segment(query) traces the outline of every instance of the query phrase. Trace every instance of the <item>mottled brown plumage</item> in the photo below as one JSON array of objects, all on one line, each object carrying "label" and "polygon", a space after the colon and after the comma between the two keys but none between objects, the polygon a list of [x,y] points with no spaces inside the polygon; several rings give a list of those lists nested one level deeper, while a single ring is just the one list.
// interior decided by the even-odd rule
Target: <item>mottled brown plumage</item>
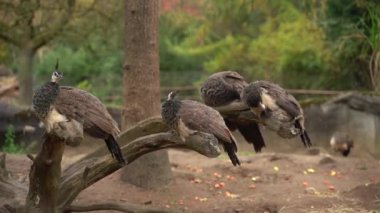
[{"label": "mottled brown plumage", "polygon": [[305,146],[311,146],[311,142],[305,129],[303,111],[297,100],[290,94],[288,92],[278,85],[267,81],[256,81],[249,84],[244,90],[242,95],[243,99],[251,109],[263,122],[267,126],[271,129],[277,132],[278,135],[285,138],[291,138],[300,135],[301,139]]},{"label": "mottled brown plumage", "polygon": [[350,153],[351,149],[354,147],[354,143],[352,138],[346,133],[339,131],[333,134],[330,140],[330,145],[333,150],[337,152],[340,152],[343,156],[347,157]]},{"label": "mottled brown plumage", "polygon": [[120,132],[117,124],[108,112],[107,110],[100,100],[95,96],[86,91],[71,87],[61,86],[60,91],[54,103],[54,106],[59,113],[65,115],[68,119],[72,119],[80,121],[83,125],[85,132],[92,136],[97,137],[103,137],[102,134],[110,134],[116,137]]},{"label": "mottled brown plumage", "polygon": [[175,99],[175,95],[173,92],[168,95],[168,100],[163,103],[161,113],[163,120],[169,127],[177,132],[183,140],[185,139],[190,135],[197,131],[213,134],[223,146],[234,166],[241,164],[236,154],[237,150],[236,141],[232,134],[225,124],[223,118],[218,111],[201,103],[190,100],[179,100]]},{"label": "mottled brown plumage", "polygon": [[[217,107],[221,106],[226,105],[234,101],[241,101],[241,95],[244,89],[248,84],[245,80],[239,73],[232,71],[223,71],[211,75],[201,86],[201,96],[205,104],[212,107]],[[260,131],[258,124],[254,121],[237,119],[230,117],[229,118],[225,118],[225,122],[231,131],[239,130],[239,131],[248,143],[252,144],[256,152],[260,152],[265,145],[265,142]]]},{"label": "mottled brown plumage", "polygon": [[224,71],[222,72],[215,73],[208,77],[208,78],[201,86],[201,96],[205,104],[212,107],[222,106],[236,100],[240,100],[240,95],[245,87],[248,85],[244,79],[239,73],[232,71]]},{"label": "mottled brown plumage", "polygon": [[[73,132],[68,133],[67,131],[74,131],[78,133],[85,133],[95,138],[104,139],[109,150],[113,158],[117,160],[122,164],[126,164],[116,139],[120,131],[116,123],[108,112],[106,108],[98,98],[88,92],[75,88],[58,85],[58,80],[63,77],[59,72],[54,71],[51,82],[48,82],[36,91],[33,100],[33,107],[37,115],[44,124],[47,132],[55,131],[57,135],[65,139],[72,138]],[[76,134],[75,138],[84,137]]]}]

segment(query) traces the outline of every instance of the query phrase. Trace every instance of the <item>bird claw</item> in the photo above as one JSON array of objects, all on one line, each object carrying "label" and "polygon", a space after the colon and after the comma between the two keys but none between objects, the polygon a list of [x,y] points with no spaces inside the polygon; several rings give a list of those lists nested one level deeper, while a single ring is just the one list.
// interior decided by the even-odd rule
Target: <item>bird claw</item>
[{"label": "bird claw", "polygon": [[198,134],[198,131],[194,130],[192,131],[191,131],[189,135],[191,136],[194,135]]},{"label": "bird claw", "polygon": [[300,130],[296,128],[293,127],[291,128],[290,129],[291,134],[296,135],[300,134]]}]

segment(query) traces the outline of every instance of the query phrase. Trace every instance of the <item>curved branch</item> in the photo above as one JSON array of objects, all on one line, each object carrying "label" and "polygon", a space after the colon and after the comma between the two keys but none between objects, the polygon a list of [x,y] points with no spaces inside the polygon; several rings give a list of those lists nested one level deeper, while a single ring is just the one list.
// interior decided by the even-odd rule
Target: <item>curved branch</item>
[{"label": "curved branch", "polygon": [[[161,117],[159,116],[155,116],[157,117],[152,117],[137,123],[137,124],[123,131],[120,135],[117,140],[120,145],[124,145],[131,141],[132,141],[140,137],[152,134],[169,131],[168,127],[163,123]],[[104,148],[106,147],[102,147],[81,159],[86,159],[100,156],[108,154],[108,149]]]},{"label": "curved branch", "polygon": [[248,106],[244,102],[240,101],[234,101],[226,105],[218,107],[214,107],[215,110],[219,111],[224,118],[242,120],[251,120],[259,123],[261,122],[259,118],[253,113],[250,111]]},{"label": "curved branch", "polygon": [[[129,143],[121,148],[124,157],[129,164],[139,157],[147,153],[166,148],[181,148],[190,149],[208,157],[217,157],[221,152],[217,139],[212,135],[199,132],[191,136],[184,142],[176,135],[172,132],[164,132],[141,137]],[[61,182],[58,205],[62,207],[69,205],[77,196],[81,191],[99,180],[121,168],[120,164],[112,159],[110,155],[102,157],[87,157],[67,168],[63,173],[61,180]]]},{"label": "curved branch", "polygon": [[91,211],[108,210],[113,210],[130,213],[138,212],[143,213],[160,213],[173,212],[166,209],[149,207],[141,205],[132,204],[124,203],[123,204],[117,203],[105,203],[103,204],[96,204],[85,206],[79,206],[75,205],[67,207],[63,212],[65,213],[76,212],[87,212]]}]

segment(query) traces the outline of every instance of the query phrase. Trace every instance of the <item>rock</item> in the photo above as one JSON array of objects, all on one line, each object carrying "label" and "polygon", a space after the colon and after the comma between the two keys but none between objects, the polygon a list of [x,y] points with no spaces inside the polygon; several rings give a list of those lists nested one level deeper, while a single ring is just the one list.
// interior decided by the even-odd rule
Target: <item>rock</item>
[{"label": "rock", "polygon": [[312,147],[308,149],[307,150],[307,154],[309,155],[313,155],[313,156],[321,154],[320,153],[320,148],[316,147]]},{"label": "rock", "polygon": [[336,163],[336,162],[333,158],[329,156],[326,156],[322,158],[319,162],[320,165],[322,165]]},{"label": "rock", "polygon": [[305,189],[305,193],[313,195],[317,194],[319,192],[313,187],[308,187]]}]

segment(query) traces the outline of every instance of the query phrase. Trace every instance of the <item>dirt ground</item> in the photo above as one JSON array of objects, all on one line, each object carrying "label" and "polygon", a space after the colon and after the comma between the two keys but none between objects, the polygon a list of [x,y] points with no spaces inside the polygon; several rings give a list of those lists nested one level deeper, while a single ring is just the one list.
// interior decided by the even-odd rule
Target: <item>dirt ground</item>
[{"label": "dirt ground", "polygon": [[[233,167],[224,154],[218,158],[210,159],[191,151],[169,150],[170,159],[174,177],[171,184],[160,189],[152,190],[145,190],[120,181],[120,172],[115,173],[100,181],[82,192],[75,202],[77,204],[86,204],[110,202],[127,202],[171,209],[183,212],[258,212],[263,213],[282,212],[286,213],[305,212],[380,212],[380,162],[372,158],[354,155],[346,158],[335,155],[331,156],[321,149],[321,154],[315,155],[308,154],[306,150],[295,154],[289,154],[266,152],[257,155],[250,151],[250,147],[244,145],[238,152],[242,163],[241,167]],[[8,156],[7,167],[12,173],[22,181],[29,170],[30,162],[25,156]],[[69,149],[65,150],[64,164],[67,165],[89,150],[91,146],[82,146],[75,149]]]}]

